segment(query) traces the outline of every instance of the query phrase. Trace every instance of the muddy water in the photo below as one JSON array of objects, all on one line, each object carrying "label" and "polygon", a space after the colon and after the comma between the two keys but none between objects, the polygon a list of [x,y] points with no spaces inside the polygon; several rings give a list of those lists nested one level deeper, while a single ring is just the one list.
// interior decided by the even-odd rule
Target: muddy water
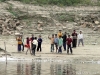
[{"label": "muddy water", "polygon": [[60,59],[52,60],[48,60],[40,58],[37,58],[33,60],[16,60],[8,61],[7,66],[5,62],[6,61],[0,61],[0,75],[100,75],[100,70],[99,72],[100,66],[100,62],[98,61],[81,61],[71,60],[73,61],[67,60],[58,60]]}]

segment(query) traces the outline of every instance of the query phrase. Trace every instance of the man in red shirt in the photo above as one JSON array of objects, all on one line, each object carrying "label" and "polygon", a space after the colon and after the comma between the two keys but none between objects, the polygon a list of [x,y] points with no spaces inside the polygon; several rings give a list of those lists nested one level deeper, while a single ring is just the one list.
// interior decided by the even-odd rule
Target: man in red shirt
[{"label": "man in red shirt", "polygon": [[71,49],[72,37],[71,39],[69,34],[67,40],[67,54],[69,54],[69,47],[70,49],[71,55],[72,53],[72,47]]}]

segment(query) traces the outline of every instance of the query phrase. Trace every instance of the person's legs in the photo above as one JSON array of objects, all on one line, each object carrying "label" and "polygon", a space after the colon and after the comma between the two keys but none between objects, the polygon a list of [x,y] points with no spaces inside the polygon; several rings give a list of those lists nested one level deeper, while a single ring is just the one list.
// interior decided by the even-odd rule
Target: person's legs
[{"label": "person's legs", "polygon": [[82,46],[84,46],[83,39],[81,39]]},{"label": "person's legs", "polygon": [[54,51],[54,44],[51,44],[51,52]]},{"label": "person's legs", "polygon": [[35,45],[31,44],[32,56],[34,53],[34,46]]},{"label": "person's legs", "polygon": [[72,49],[70,44],[69,46],[70,50],[70,51],[72,55]]},{"label": "person's legs", "polygon": [[69,54],[69,45],[67,45],[67,54]]},{"label": "person's legs", "polygon": [[34,45],[34,54],[35,56],[36,45]]},{"label": "person's legs", "polygon": [[63,46],[65,52],[66,50],[66,42],[63,42]]},{"label": "person's legs", "polygon": [[40,49],[40,53],[42,51],[41,44],[39,44],[40,46],[39,45]]},{"label": "person's legs", "polygon": [[78,43],[78,47],[80,44],[81,40],[79,38]]},{"label": "person's legs", "polygon": [[62,52],[62,46],[59,47],[59,52],[63,53]]},{"label": "person's legs", "polygon": [[60,46],[58,49],[58,54],[60,51]]},{"label": "person's legs", "polygon": [[36,45],[33,44],[32,47],[33,47],[32,50],[32,54],[36,55],[35,54]]},{"label": "person's legs", "polygon": [[21,51],[21,44],[18,44],[18,51]]},{"label": "person's legs", "polygon": [[27,55],[28,49],[27,47],[26,55]]},{"label": "person's legs", "polygon": [[41,44],[38,44],[38,52],[40,48],[40,52],[41,50]]},{"label": "person's legs", "polygon": [[52,44],[52,49],[54,52],[54,44]]},{"label": "person's legs", "polygon": [[57,53],[58,47],[57,42],[56,44],[55,42],[56,51]]},{"label": "person's legs", "polygon": [[62,45],[60,48],[62,54]]},{"label": "person's legs", "polygon": [[38,52],[39,50],[39,45],[38,43],[37,50]]},{"label": "person's legs", "polygon": [[31,51],[33,47],[33,46],[32,42],[31,45]]},{"label": "person's legs", "polygon": [[72,41],[73,45],[73,48],[76,48],[77,43],[77,39],[73,39],[73,43]]},{"label": "person's legs", "polygon": [[77,39],[75,39],[75,48],[77,45]]},{"label": "person's legs", "polygon": [[22,51],[24,51],[24,44],[22,42]]},{"label": "person's legs", "polygon": [[51,53],[52,51],[52,43],[51,45]]},{"label": "person's legs", "polygon": [[75,44],[75,40],[73,39],[72,43],[72,47],[76,47],[73,45]]}]

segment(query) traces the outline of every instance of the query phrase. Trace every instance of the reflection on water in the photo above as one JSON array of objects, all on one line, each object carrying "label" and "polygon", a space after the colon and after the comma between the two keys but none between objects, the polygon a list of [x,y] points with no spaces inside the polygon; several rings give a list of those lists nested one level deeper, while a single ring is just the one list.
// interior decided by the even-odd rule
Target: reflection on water
[{"label": "reflection on water", "polygon": [[76,75],[76,72],[74,66],[71,64],[63,64],[65,63],[59,64],[54,64],[52,63],[50,67],[50,71],[51,75]]},{"label": "reflection on water", "polygon": [[[17,75],[41,75],[41,62],[31,62],[33,63],[27,62],[29,63],[18,62],[17,65]],[[42,60],[40,59],[39,59],[37,60]]]},{"label": "reflection on water", "polygon": [[[9,61],[7,65],[6,64],[5,62],[0,62],[0,75],[93,75],[97,74],[100,75],[100,71],[98,70],[100,67],[100,65],[95,63],[96,64],[90,63],[84,63],[86,64],[79,63],[81,64],[77,63],[79,64],[72,63],[68,63],[60,62],[62,63],[56,62],[41,62],[27,61],[23,61],[19,60],[21,61]],[[41,58],[37,58],[37,60],[42,60]]]}]

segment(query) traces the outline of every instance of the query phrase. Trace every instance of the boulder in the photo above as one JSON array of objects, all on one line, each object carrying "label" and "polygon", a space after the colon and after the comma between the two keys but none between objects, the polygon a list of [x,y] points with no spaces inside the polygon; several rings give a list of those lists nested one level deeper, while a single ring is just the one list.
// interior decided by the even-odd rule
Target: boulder
[{"label": "boulder", "polygon": [[65,29],[68,27],[64,26],[61,28]]},{"label": "boulder", "polygon": [[98,31],[98,28],[96,27],[94,27],[93,31]]},{"label": "boulder", "polygon": [[39,24],[43,24],[43,22],[41,21],[36,22]]},{"label": "boulder", "polygon": [[22,29],[22,28],[18,26],[17,28],[16,26],[16,30],[21,31]]},{"label": "boulder", "polygon": [[99,21],[95,21],[95,24],[99,24]]}]

